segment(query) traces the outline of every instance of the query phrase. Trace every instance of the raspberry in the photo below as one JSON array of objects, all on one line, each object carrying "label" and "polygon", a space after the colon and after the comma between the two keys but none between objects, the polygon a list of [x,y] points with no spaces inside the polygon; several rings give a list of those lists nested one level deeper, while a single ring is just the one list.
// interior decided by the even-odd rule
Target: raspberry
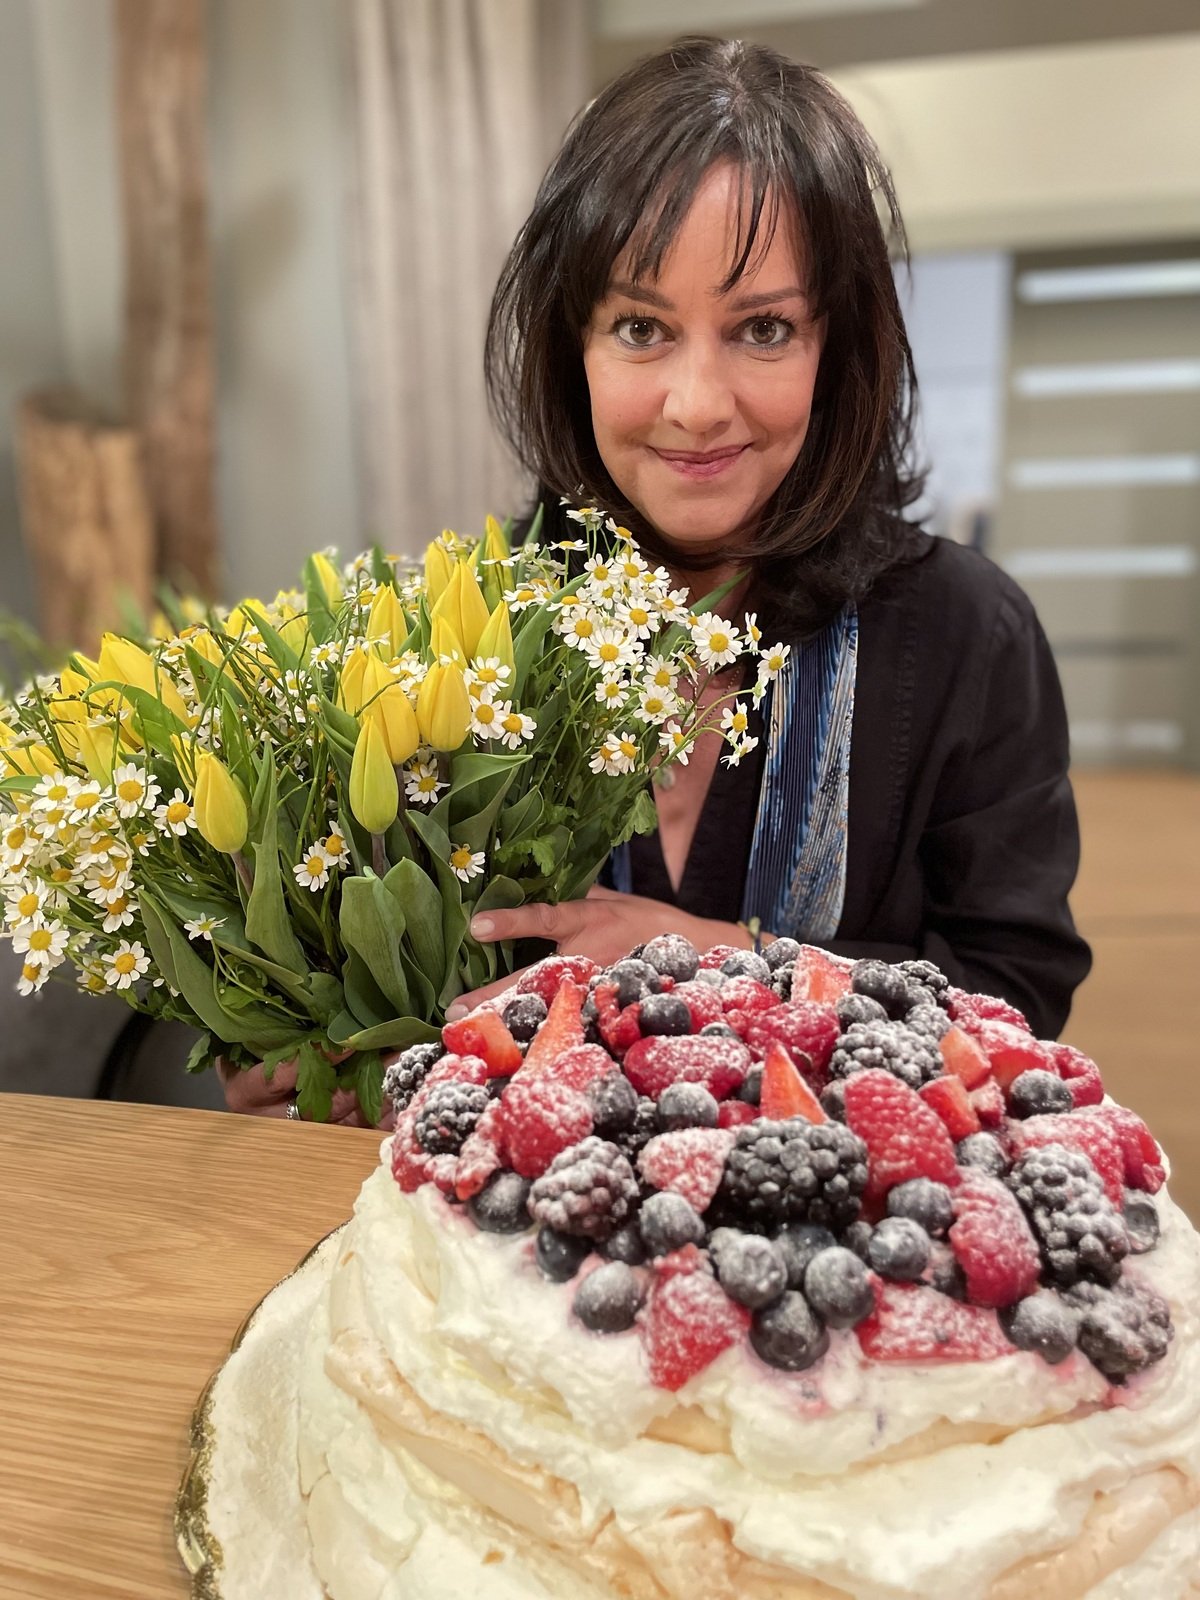
[{"label": "raspberry", "polygon": [[591,1044],[578,1044],[570,1047],[557,1056],[549,1072],[556,1081],[584,1093],[589,1093],[598,1083],[616,1070],[615,1063],[602,1046]]},{"label": "raspberry", "polygon": [[446,1053],[440,1041],[410,1045],[386,1070],[383,1080],[382,1091],[384,1099],[391,1102],[397,1117],[407,1107],[433,1067]]},{"label": "raspberry", "polygon": [[760,1119],[737,1131],[726,1161],[721,1193],[732,1209],[755,1226],[768,1226],[791,1221],[807,1221],[842,1229],[859,1214],[861,1194],[867,1181],[866,1149],[861,1139],[840,1124],[832,1121],[817,1126],[795,1118],[780,1122]]},{"label": "raspberry", "polygon": [[1141,1118],[1126,1107],[1115,1105],[1087,1108],[1084,1114],[1088,1121],[1107,1127],[1118,1141],[1122,1153],[1124,1182],[1130,1188],[1156,1193],[1165,1181],[1162,1151]]},{"label": "raspberry", "polygon": [[953,1143],[940,1118],[917,1094],[886,1071],[868,1070],[854,1074],[844,1084],[847,1124],[866,1144],[869,1154],[869,1173],[865,1196],[870,1201],[880,1201],[894,1185],[922,1176],[954,1187],[959,1177]]},{"label": "raspberry", "polygon": [[1053,1145],[1065,1146],[1086,1156],[1102,1181],[1108,1200],[1119,1209],[1123,1202],[1125,1164],[1121,1145],[1117,1136],[1106,1123],[1095,1120],[1092,1112],[1077,1112],[1072,1114],[1037,1117],[1008,1124],[1014,1156],[1028,1150]]},{"label": "raspberry", "polygon": [[414,1119],[405,1112],[406,1125],[402,1128],[399,1123],[392,1142],[391,1168],[393,1177],[403,1192],[412,1193],[431,1180],[431,1166],[432,1158],[416,1145],[412,1131]]},{"label": "raspberry", "polygon": [[749,1018],[745,1028],[745,1041],[757,1056],[764,1056],[771,1041],[778,1041],[784,1046],[817,1091],[827,1082],[829,1062],[841,1030],[837,1014],[832,1007],[807,1001],[793,1001]]},{"label": "raspberry", "polygon": [[750,1313],[730,1300],[717,1283],[695,1246],[679,1251],[662,1262],[639,1322],[652,1381],[664,1389],[675,1392],[743,1336],[749,1325]]},{"label": "raspberry", "polygon": [[1116,1281],[1130,1246],[1124,1222],[1106,1196],[1101,1180],[1086,1155],[1065,1146],[1052,1144],[1027,1151],[1013,1166],[1006,1182],[1026,1212],[1040,1247],[1048,1281],[1066,1287],[1086,1278],[1108,1285]]},{"label": "raspberry", "polygon": [[720,1101],[739,1087],[750,1064],[750,1052],[739,1040],[697,1036],[684,1038],[654,1037],[641,1040],[630,1048],[624,1062],[625,1072],[639,1093],[657,1099],[668,1085],[677,1081],[700,1082]]},{"label": "raspberry", "polygon": [[951,1017],[969,1032],[976,1032],[985,1021],[993,1020],[1005,1022],[1028,1033],[1029,1027],[1024,1015],[1014,1007],[997,997],[979,994],[972,994],[952,986],[944,992],[943,1001]]},{"label": "raspberry", "polygon": [[746,1125],[756,1120],[758,1113],[756,1106],[737,1100],[720,1102],[718,1117],[718,1126],[722,1128],[735,1128]]},{"label": "raspberry", "polygon": [[941,1057],[935,1042],[911,1031],[901,1022],[853,1023],[839,1039],[830,1059],[829,1068],[832,1077],[842,1079],[864,1070],[883,1069],[911,1088],[916,1089],[942,1073]]},{"label": "raspberry", "polygon": [[[466,1201],[479,1192],[488,1181],[504,1164],[500,1130],[501,1112],[498,1099],[490,1102],[472,1131],[463,1144],[455,1169],[455,1194],[460,1201]],[[491,1080],[488,1089],[489,1094],[497,1080]]]},{"label": "raspberry", "polygon": [[1053,1067],[1066,1082],[1076,1108],[1100,1104],[1105,1093],[1100,1071],[1094,1061],[1072,1046],[1060,1044],[1049,1044],[1049,1049]]},{"label": "raspberry", "polygon": [[965,1273],[968,1297],[975,1304],[995,1308],[1007,1306],[1033,1293],[1038,1284],[1041,1261],[1039,1248],[1019,1203],[1001,1181],[975,1169],[963,1172],[952,1197],[955,1219],[949,1231],[949,1240],[955,1256]]},{"label": "raspberry", "polygon": [[1110,1382],[1117,1384],[1163,1359],[1174,1333],[1168,1304],[1148,1286],[1124,1280],[1110,1290],[1091,1283],[1081,1283],[1067,1291],[1065,1298],[1082,1313],[1078,1339],[1079,1348]]},{"label": "raspberry", "polygon": [[641,1002],[635,1001],[618,1010],[615,1001],[600,1000],[598,1012],[598,1026],[602,1038],[609,1051],[619,1059],[623,1058],[627,1051],[643,1037],[640,1022]]},{"label": "raspberry", "polygon": [[545,1172],[535,1180],[529,1201],[530,1213],[538,1223],[559,1233],[599,1240],[606,1238],[627,1220],[637,1203],[639,1192],[632,1165],[614,1143],[591,1136],[557,1154]]},{"label": "raspberry", "polygon": [[434,1086],[422,1099],[415,1121],[414,1132],[418,1143],[428,1155],[458,1154],[469,1134],[474,1130],[489,1102],[487,1088],[467,1083],[445,1083]]},{"label": "raspberry", "polygon": [[772,1011],[781,1004],[779,996],[765,983],[752,976],[739,974],[728,978],[721,988],[722,1005],[726,1016],[735,1011],[749,1015]]},{"label": "raspberry", "polygon": [[684,1001],[690,1013],[692,1033],[699,1033],[706,1025],[721,1022],[723,1011],[720,994],[715,987],[706,983],[690,981],[679,985],[672,992],[674,997]]},{"label": "raspberry", "polygon": [[744,954],[743,947],[736,947],[725,944],[717,944],[701,954],[699,961],[699,970],[706,970],[719,971],[725,960],[734,955]]},{"label": "raspberry", "polygon": [[513,988],[517,995],[535,994],[550,1008],[562,982],[567,981],[586,987],[589,980],[598,969],[594,962],[582,955],[555,955],[538,962],[520,976]]},{"label": "raspberry", "polygon": [[699,954],[693,945],[681,934],[667,933],[651,939],[642,949],[641,958],[663,976],[668,976],[681,984],[693,979],[700,965]]},{"label": "raspberry", "polygon": [[547,1074],[535,1074],[527,1078],[523,1069],[514,1079],[497,1103],[501,1109],[497,1124],[511,1165],[522,1177],[537,1178],[548,1168],[555,1156],[588,1135],[592,1127],[591,1111],[586,1097],[578,1091],[556,1082]]},{"label": "raspberry", "polygon": [[865,1355],[878,1361],[965,1360],[987,1360],[1011,1353],[1011,1346],[1000,1328],[995,1313],[987,1308],[963,1304],[924,1285],[877,1282],[875,1310],[858,1324],[856,1333]]},{"label": "raspberry", "polygon": [[669,1190],[681,1195],[699,1212],[706,1211],[720,1187],[726,1159],[735,1141],[734,1132],[724,1129],[691,1128],[663,1133],[651,1139],[638,1157],[638,1167],[644,1180],[658,1190]]}]

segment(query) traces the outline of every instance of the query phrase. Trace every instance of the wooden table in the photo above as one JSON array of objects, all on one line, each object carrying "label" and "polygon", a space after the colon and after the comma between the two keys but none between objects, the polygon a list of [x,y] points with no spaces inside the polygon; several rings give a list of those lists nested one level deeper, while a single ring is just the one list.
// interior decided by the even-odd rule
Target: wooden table
[{"label": "wooden table", "polygon": [[373,1132],[159,1107],[0,1094],[0,1595],[5,1600],[153,1600],[188,1596],[189,1586],[173,1544],[172,1517],[193,1405],[210,1374],[220,1365],[244,1316],[317,1240],[344,1220],[377,1155],[379,1136]]}]

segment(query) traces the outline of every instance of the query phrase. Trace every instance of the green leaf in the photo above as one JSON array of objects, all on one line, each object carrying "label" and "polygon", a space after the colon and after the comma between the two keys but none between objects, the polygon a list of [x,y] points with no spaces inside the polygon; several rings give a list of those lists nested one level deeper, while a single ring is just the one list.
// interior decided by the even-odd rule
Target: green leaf
[{"label": "green leaf", "polygon": [[311,964],[295,932],[287,908],[281,875],[278,842],[278,794],[274,760],[269,742],[264,742],[258,765],[258,774],[252,805],[255,835],[252,845],[255,862],[253,887],[247,902],[245,924],[247,937],[272,961],[298,975],[307,974]]},{"label": "green leaf", "polygon": [[413,860],[403,860],[391,869],[383,880],[384,886],[396,899],[402,910],[405,926],[405,938],[419,969],[432,980],[435,990],[441,983],[445,961],[445,953],[442,932],[442,904],[439,892],[427,874]]},{"label": "green leaf", "polygon": [[280,635],[266,619],[262,612],[253,607],[245,607],[254,620],[267,650],[275,664],[283,671],[296,670],[299,660],[298,653],[287,644]]},{"label": "green leaf", "polygon": [[435,874],[442,903],[442,929],[445,965],[447,969],[454,964],[468,924],[468,916],[462,905],[461,886],[449,863],[450,843],[447,835],[432,816],[423,815],[414,809],[406,813],[409,824],[425,847]]},{"label": "green leaf", "polygon": [[404,1016],[382,1024],[339,1037],[331,1029],[330,1038],[341,1046],[363,1050],[372,1049],[402,1049],[411,1044],[437,1041],[440,1037],[440,1028],[413,1016]]},{"label": "green leaf", "polygon": [[132,705],[137,713],[135,724],[146,744],[174,764],[175,755],[171,745],[172,736],[191,737],[188,727],[154,695],[140,688],[113,680],[93,684],[93,691],[109,688],[117,690],[123,699]]},{"label": "green leaf", "polygon": [[500,815],[497,828],[498,836],[504,846],[508,846],[536,828],[543,812],[543,799],[539,790],[531,788],[522,796],[504,808]]},{"label": "green leaf", "polygon": [[371,1049],[361,1053],[354,1064],[353,1084],[363,1115],[372,1126],[377,1125],[382,1114],[382,1085],[383,1071],[378,1049]]},{"label": "green leaf", "polygon": [[560,826],[549,833],[538,837],[529,842],[529,851],[541,872],[547,876],[552,876],[565,859],[571,844],[571,834],[567,828]]},{"label": "green leaf", "polygon": [[41,780],[41,775],[15,775],[0,780],[0,793],[29,793],[33,791]]},{"label": "green leaf", "polygon": [[395,1009],[383,994],[362,957],[352,950],[347,950],[342,972],[342,982],[346,1008],[352,1019],[352,1031],[387,1021]]},{"label": "green leaf", "polygon": [[305,562],[303,573],[307,610],[307,622],[310,634],[317,644],[326,643],[335,631],[336,620],[328,602],[322,582],[311,555]]},{"label": "green leaf", "polygon": [[190,1073],[197,1073],[205,1070],[212,1064],[213,1050],[213,1042],[211,1034],[207,1032],[201,1032],[190,1049],[185,1065],[185,1070]]},{"label": "green leaf", "polygon": [[318,699],[321,707],[321,721],[326,731],[327,739],[334,738],[352,755],[358,738],[359,726],[356,718],[322,694]]},{"label": "green leaf", "polygon": [[544,639],[554,620],[554,615],[547,606],[541,606],[531,614],[525,613],[528,619],[516,633],[514,639],[514,655],[515,669],[513,678],[512,693],[514,704],[519,704],[526,680],[535,663],[541,655]]},{"label": "green leaf", "polygon": [[314,971],[307,976],[304,985],[308,995],[308,1005],[313,1016],[322,1026],[326,1026],[343,1009],[345,996],[342,984],[337,977],[329,973]]},{"label": "green leaf", "polygon": [[298,1073],[297,1088],[297,1102],[302,1115],[311,1121],[328,1122],[331,1110],[333,1093],[337,1085],[337,1070],[314,1040],[308,1039],[300,1045],[297,1054]]},{"label": "green leaf", "polygon": [[411,1008],[408,985],[400,955],[400,943],[405,931],[405,918],[397,900],[385,888],[381,880],[372,875],[344,879],[341,892],[340,926],[344,944],[360,956],[374,981],[397,1015],[406,1015]]}]

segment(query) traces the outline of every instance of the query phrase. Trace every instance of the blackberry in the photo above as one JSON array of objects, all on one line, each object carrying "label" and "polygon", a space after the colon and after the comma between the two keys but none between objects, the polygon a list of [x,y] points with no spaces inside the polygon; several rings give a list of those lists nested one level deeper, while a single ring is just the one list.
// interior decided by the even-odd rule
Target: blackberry
[{"label": "blackberry", "polygon": [[795,977],[795,967],[793,963],[785,963],[772,969],[769,986],[776,995],[785,1002],[791,1000]]},{"label": "blackberry", "polygon": [[429,1090],[416,1117],[414,1130],[417,1141],[428,1154],[458,1154],[489,1102],[487,1086],[458,1082],[436,1084]]},{"label": "blackberry", "polygon": [[837,1231],[856,1219],[867,1179],[867,1148],[861,1139],[837,1121],[814,1125],[799,1117],[784,1121],[761,1119],[738,1128],[723,1171],[721,1193],[754,1226],[771,1227],[791,1221],[806,1221],[825,1225]]},{"label": "blackberry", "polygon": [[1117,1384],[1163,1359],[1174,1332],[1167,1303],[1149,1287],[1125,1279],[1111,1289],[1083,1281],[1067,1291],[1065,1298],[1081,1312],[1078,1347],[1110,1382]]},{"label": "blackberry", "polygon": [[956,1163],[962,1167],[973,1167],[997,1177],[1004,1177],[1009,1169],[1009,1161],[1000,1142],[991,1134],[982,1132],[968,1135],[956,1145]]},{"label": "blackberry", "polygon": [[605,974],[605,980],[617,984],[617,1003],[621,1007],[643,1000],[649,995],[661,991],[661,979],[655,968],[640,959],[625,958],[611,966]]},{"label": "blackberry", "polygon": [[910,959],[897,964],[897,970],[904,974],[911,985],[923,987],[932,992],[940,1004],[950,988],[950,980],[934,963],[924,959]]},{"label": "blackberry", "polygon": [[1103,1184],[1087,1156],[1055,1143],[1025,1152],[1014,1165],[1006,1180],[1026,1211],[1039,1244],[1045,1266],[1044,1279],[1066,1288],[1085,1278],[1107,1285],[1116,1282],[1129,1247],[1125,1224],[1106,1195]]},{"label": "blackberry", "polygon": [[801,946],[796,940],[786,937],[778,937],[763,949],[762,956],[767,966],[773,974],[784,966],[793,964],[801,952]]},{"label": "blackberry", "polygon": [[643,1203],[638,1216],[638,1226],[650,1255],[656,1257],[666,1255],[688,1244],[701,1244],[705,1235],[705,1226],[700,1216],[683,1196],[667,1189],[650,1195]]},{"label": "blackberry", "polygon": [[808,1265],[803,1284],[805,1296],[814,1310],[829,1327],[840,1328],[854,1327],[875,1308],[875,1291],[866,1266],[860,1258],[849,1249],[837,1245],[819,1252]]},{"label": "blackberry", "polygon": [[639,1099],[637,1092],[624,1073],[615,1067],[588,1087],[587,1095],[592,1109],[594,1132],[603,1139],[617,1140],[632,1128],[638,1111]]},{"label": "blackberry", "polygon": [[1068,1084],[1054,1072],[1038,1069],[1033,1069],[1020,1073],[1011,1083],[1008,1093],[1008,1109],[1011,1116],[1022,1119],[1038,1115],[1071,1112],[1074,1104]]},{"label": "blackberry", "polygon": [[889,1216],[880,1221],[875,1228],[867,1248],[867,1264],[882,1276],[897,1281],[914,1281],[920,1278],[929,1264],[931,1249],[930,1237],[919,1223],[906,1216]]},{"label": "blackberry", "polygon": [[830,1062],[830,1075],[841,1080],[867,1068],[882,1068],[915,1090],[943,1072],[943,1066],[936,1042],[909,1029],[902,1022],[853,1023],[838,1040]]},{"label": "blackberry", "polygon": [[822,1107],[830,1118],[841,1123],[846,1123],[845,1086],[844,1080],[832,1080],[821,1092],[819,1098]]},{"label": "blackberry", "polygon": [[592,1250],[592,1243],[588,1239],[561,1233],[552,1228],[543,1226],[538,1232],[535,1244],[535,1260],[543,1275],[555,1282],[565,1282],[574,1277],[583,1261]]},{"label": "blackberry", "polygon": [[923,1002],[913,1007],[904,1017],[904,1025],[911,1030],[935,1042],[940,1041],[953,1025],[947,1013],[931,1000]]},{"label": "blackberry", "polygon": [[782,1252],[777,1243],[760,1235],[744,1233],[734,1229],[719,1228],[710,1235],[708,1248],[721,1286],[731,1299],[753,1311],[779,1298],[788,1285],[788,1275]]},{"label": "blackberry", "polygon": [[677,1082],[664,1089],[657,1102],[658,1123],[665,1132],[695,1127],[714,1128],[718,1125],[719,1108],[716,1099],[701,1083]]},{"label": "blackberry", "polygon": [[727,977],[747,976],[765,985],[770,983],[771,968],[763,957],[749,950],[734,952],[721,965],[720,971]]},{"label": "blackberry", "polygon": [[487,1090],[489,1099],[494,1100],[500,1098],[504,1091],[512,1081],[512,1075],[488,1078],[485,1086]]},{"label": "blackberry", "polygon": [[1143,1254],[1155,1248],[1160,1237],[1160,1223],[1157,1208],[1152,1198],[1147,1194],[1136,1191],[1126,1191],[1123,1212],[1123,1218],[1129,1238],[1131,1254]]},{"label": "blackberry", "polygon": [[466,1209],[477,1227],[482,1231],[500,1234],[522,1233],[532,1225],[527,1206],[532,1183],[511,1170],[502,1170],[489,1179],[485,1187],[468,1201]]},{"label": "blackberry", "polygon": [[735,1093],[735,1098],[747,1104],[757,1107],[760,1103],[763,1072],[762,1064],[754,1064],[748,1070],[745,1077]]},{"label": "blackberry", "polygon": [[502,1014],[504,1025],[518,1042],[530,1042],[549,1012],[546,1003],[538,994],[523,994],[512,999],[505,1007]]},{"label": "blackberry", "polygon": [[670,977],[677,983],[689,981],[694,978],[699,968],[699,953],[689,940],[680,934],[669,933],[655,937],[646,943],[639,953],[642,960],[649,964],[662,976]]},{"label": "blackberry", "polygon": [[910,985],[904,972],[884,961],[872,958],[855,961],[851,974],[852,992],[866,995],[874,999],[883,1006],[890,1018],[901,1018],[911,1005]]},{"label": "blackberry", "polygon": [[685,1001],[672,993],[649,994],[641,1003],[639,1015],[639,1026],[643,1036],[681,1036],[691,1033],[691,1013]]},{"label": "blackberry", "polygon": [[739,1038],[736,1030],[724,1022],[712,1022],[703,1026],[700,1031],[700,1037],[726,1037]]},{"label": "blackberry", "polygon": [[953,1204],[949,1187],[939,1182],[925,1178],[916,1178],[894,1186],[887,1194],[887,1212],[890,1217],[908,1218],[918,1223],[930,1237],[945,1237],[954,1219]]},{"label": "blackberry", "polygon": [[636,1221],[632,1221],[625,1224],[600,1245],[600,1253],[608,1260],[623,1262],[631,1266],[641,1265],[647,1258],[647,1251]]},{"label": "blackberry", "polygon": [[561,1232],[597,1241],[606,1238],[627,1220],[637,1202],[639,1191],[632,1165],[616,1145],[592,1134],[555,1157],[546,1172],[535,1180],[529,1201],[530,1212],[537,1222]]},{"label": "blackberry", "polygon": [[599,1014],[598,1007],[593,994],[589,992],[584,1000],[581,1010],[581,1020],[584,1029],[583,1042],[589,1044],[603,1044],[603,1038],[599,1028]]},{"label": "blackberry", "polygon": [[605,1333],[619,1333],[632,1327],[644,1297],[638,1275],[624,1262],[611,1262],[590,1272],[579,1285],[573,1303],[574,1314],[589,1330]]},{"label": "blackberry", "polygon": [[798,1289],[803,1287],[806,1270],[811,1261],[822,1252],[835,1246],[837,1241],[833,1233],[826,1227],[810,1224],[789,1224],[780,1230],[774,1240],[782,1255],[787,1275],[787,1288]]},{"label": "blackberry", "polygon": [[887,1010],[876,1000],[867,995],[852,992],[838,998],[835,1004],[835,1012],[844,1031],[856,1023],[868,1023],[888,1021]]},{"label": "blackberry", "polygon": [[753,1314],[749,1336],[751,1346],[763,1361],[773,1367],[787,1371],[801,1371],[811,1366],[825,1354],[829,1344],[829,1336],[802,1293],[788,1290],[777,1301]]},{"label": "blackberry", "polygon": [[391,1102],[397,1116],[407,1107],[433,1066],[446,1053],[440,1040],[409,1046],[387,1069],[383,1078],[382,1091],[384,1099]]},{"label": "blackberry", "polygon": [[1037,1352],[1049,1365],[1057,1365],[1067,1358],[1077,1345],[1082,1313],[1055,1293],[1044,1288],[998,1313],[1005,1336],[1019,1349]]},{"label": "blackberry", "polygon": [[639,1097],[632,1122],[615,1141],[631,1163],[636,1168],[638,1156],[645,1147],[660,1131],[656,1102],[649,1097]]}]

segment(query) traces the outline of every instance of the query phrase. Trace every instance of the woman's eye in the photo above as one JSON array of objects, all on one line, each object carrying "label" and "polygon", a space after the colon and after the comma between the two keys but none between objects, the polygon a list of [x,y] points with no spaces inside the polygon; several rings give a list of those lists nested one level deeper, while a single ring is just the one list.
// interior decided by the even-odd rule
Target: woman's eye
[{"label": "woman's eye", "polygon": [[766,348],[787,343],[792,327],[785,319],[773,317],[758,317],[747,325],[753,344]]},{"label": "woman's eye", "polygon": [[654,336],[658,330],[657,325],[652,319],[637,317],[624,317],[618,318],[613,330],[619,333],[624,342],[639,348],[650,348],[654,342]]}]

